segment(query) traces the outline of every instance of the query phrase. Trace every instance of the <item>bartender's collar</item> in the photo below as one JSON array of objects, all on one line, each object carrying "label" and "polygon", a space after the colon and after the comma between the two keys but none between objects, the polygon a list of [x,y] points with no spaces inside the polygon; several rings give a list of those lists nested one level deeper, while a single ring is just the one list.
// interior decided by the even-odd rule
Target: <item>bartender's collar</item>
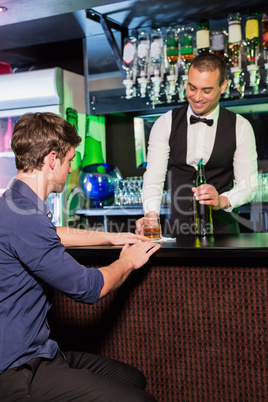
[{"label": "bartender's collar", "polygon": [[[207,119],[213,119],[214,121],[214,122],[218,120],[220,109],[220,105],[218,104],[216,108],[209,114],[205,116],[204,117]],[[198,117],[199,115],[195,113],[194,112],[191,107],[192,106],[188,105],[187,114],[187,123],[190,124],[190,116],[193,115],[197,116]],[[199,116],[202,117],[203,117],[203,116]]]}]

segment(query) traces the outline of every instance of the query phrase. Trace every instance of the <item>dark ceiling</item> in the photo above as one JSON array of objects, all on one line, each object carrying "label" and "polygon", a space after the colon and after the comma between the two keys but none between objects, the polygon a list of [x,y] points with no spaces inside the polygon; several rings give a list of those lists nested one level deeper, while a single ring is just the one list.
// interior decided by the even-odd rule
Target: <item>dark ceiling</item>
[{"label": "dark ceiling", "polygon": [[[211,0],[194,0],[190,2],[186,0],[143,0],[121,1],[91,0],[28,0],[27,2],[19,0],[3,0],[0,5],[8,8],[7,12],[0,14],[0,60],[11,64],[15,71],[56,66],[62,67],[82,74],[87,61],[89,75],[102,74],[108,74],[119,70],[115,58],[101,24],[88,18],[85,10],[92,9],[98,14],[104,17],[104,21],[108,23],[115,22],[120,27],[124,27],[133,33],[142,28],[163,28],[172,25],[180,26],[186,23],[192,23],[201,18],[209,18],[211,22],[211,28],[227,27],[227,15],[233,11],[239,11],[244,18],[249,10],[261,12],[268,11],[268,1],[248,0],[244,4],[239,0],[219,1]],[[121,47],[121,33],[113,29],[114,37],[119,48]]]}]

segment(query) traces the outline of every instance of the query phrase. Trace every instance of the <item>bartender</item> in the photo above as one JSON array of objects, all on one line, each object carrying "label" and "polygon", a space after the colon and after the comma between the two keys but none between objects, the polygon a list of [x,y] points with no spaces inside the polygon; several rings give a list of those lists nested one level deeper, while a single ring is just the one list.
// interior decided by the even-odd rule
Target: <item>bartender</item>
[{"label": "bartender", "polygon": [[[219,101],[227,86],[226,74],[227,70],[225,61],[220,57],[209,53],[205,53],[194,58],[189,69],[188,80],[186,91],[188,105],[171,110],[161,116],[154,124],[150,134],[148,150],[147,166],[144,178],[142,193],[144,211],[146,216],[159,216],[164,183],[168,169],[170,174],[171,196],[171,213],[168,231],[173,234],[195,234],[193,197],[202,204],[212,206],[214,233],[239,233],[238,207],[251,201],[255,194],[257,186],[257,157],[255,137],[252,127],[248,120],[220,106]],[[202,157],[204,162],[207,183],[196,188],[195,183],[197,164]],[[136,233],[142,233],[142,218],[136,221]]]}]

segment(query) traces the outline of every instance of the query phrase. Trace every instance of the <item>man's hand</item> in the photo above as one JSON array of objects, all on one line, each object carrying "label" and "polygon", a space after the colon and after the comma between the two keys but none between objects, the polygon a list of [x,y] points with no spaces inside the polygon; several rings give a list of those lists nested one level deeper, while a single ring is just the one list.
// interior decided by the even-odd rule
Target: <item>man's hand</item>
[{"label": "man's hand", "polygon": [[201,204],[207,205],[211,205],[211,206],[213,210],[226,209],[231,207],[231,205],[227,197],[219,195],[215,187],[208,184],[204,184],[200,186],[192,188],[192,191],[196,200]]},{"label": "man's hand", "polygon": [[150,256],[158,250],[162,245],[158,243],[146,242],[140,242],[130,246],[127,244],[125,244],[122,249],[118,260],[117,260],[108,266],[97,268],[102,272],[104,280],[104,284],[99,297],[101,298],[111,292],[118,288],[126,279],[132,271],[137,269],[141,267],[149,260]]},{"label": "man's hand", "polygon": [[124,245],[120,254],[119,259],[121,261],[123,261],[130,262],[133,267],[133,270],[137,269],[141,267],[149,260],[150,256],[158,250],[161,246],[161,244],[157,243],[156,243],[141,242],[131,246],[127,245],[129,244]]},{"label": "man's hand", "polygon": [[[135,224],[136,224],[136,228],[135,233],[141,235],[145,234],[143,232],[143,223],[144,217],[143,217],[139,219],[138,219]],[[157,212],[153,211],[148,212],[145,216],[148,217],[157,217],[159,216]]]},{"label": "man's hand", "polygon": [[135,244],[141,242],[150,242],[151,239],[148,238],[142,235],[136,234],[129,232],[124,232],[120,233],[109,233],[109,240],[112,245],[118,245],[131,244]]}]

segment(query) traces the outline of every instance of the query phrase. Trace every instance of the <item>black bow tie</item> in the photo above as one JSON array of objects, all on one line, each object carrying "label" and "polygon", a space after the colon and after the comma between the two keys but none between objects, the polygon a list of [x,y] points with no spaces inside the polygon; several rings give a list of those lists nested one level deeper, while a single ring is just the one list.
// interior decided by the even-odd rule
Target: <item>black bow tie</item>
[{"label": "black bow tie", "polygon": [[190,124],[194,124],[198,122],[202,122],[207,124],[208,126],[212,126],[213,124],[213,119],[209,119],[197,117],[193,115],[191,115],[190,118]]}]

